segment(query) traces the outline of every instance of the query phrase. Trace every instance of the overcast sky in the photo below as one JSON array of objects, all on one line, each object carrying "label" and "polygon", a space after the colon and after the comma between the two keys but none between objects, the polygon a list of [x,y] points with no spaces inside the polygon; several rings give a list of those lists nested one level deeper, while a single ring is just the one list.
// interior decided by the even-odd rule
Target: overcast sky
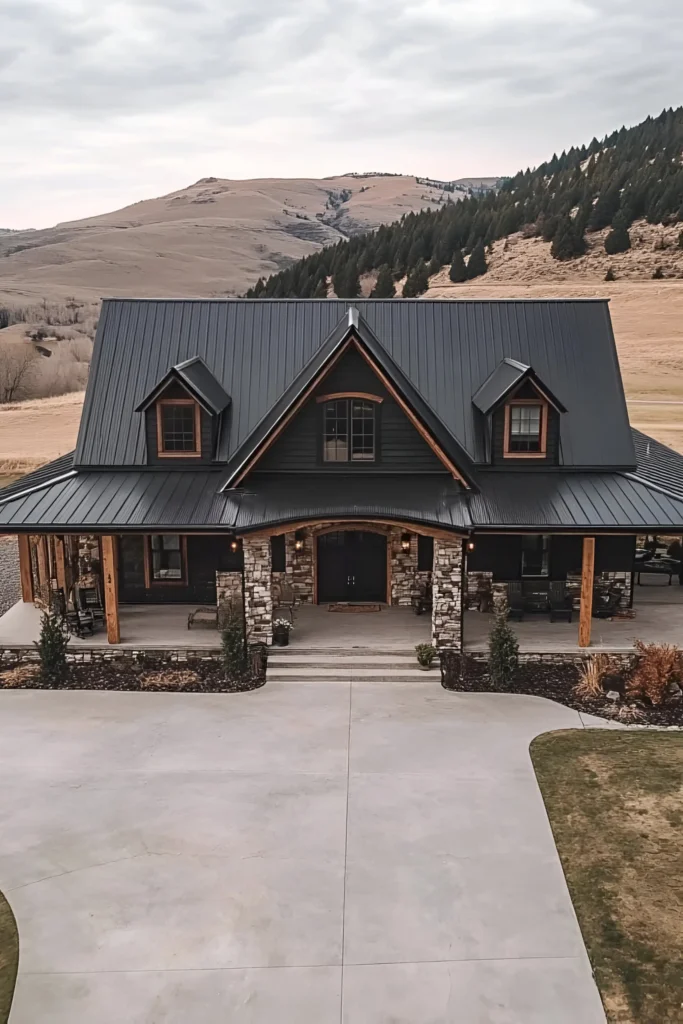
[{"label": "overcast sky", "polygon": [[38,227],[106,211],[177,189],[202,177],[324,176],[351,170],[384,170],[445,178],[511,173],[568,147],[683,102],[683,4],[676,0],[179,0],[0,0],[0,120],[4,133],[0,150],[0,227]]}]

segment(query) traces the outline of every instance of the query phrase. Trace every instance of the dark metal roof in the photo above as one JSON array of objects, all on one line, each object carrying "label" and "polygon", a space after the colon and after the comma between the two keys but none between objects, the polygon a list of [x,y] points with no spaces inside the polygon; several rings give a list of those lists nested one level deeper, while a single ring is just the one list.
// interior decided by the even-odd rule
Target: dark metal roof
[{"label": "dark metal roof", "polygon": [[460,484],[446,475],[421,476],[418,483],[406,481],[405,476],[374,478],[366,476],[300,476],[285,480],[264,476],[253,475],[247,487],[243,488],[236,524],[238,530],[262,528],[277,524],[321,518],[361,518],[398,519],[448,528],[468,529],[469,523],[465,492]]},{"label": "dark metal roof", "polygon": [[202,529],[219,527],[246,531],[284,522],[324,517],[396,518],[450,528],[468,526],[463,487],[445,475],[420,477],[419,486],[406,486],[406,477],[383,477],[381,481],[367,477],[288,477],[285,481],[269,477],[253,477],[253,487],[219,492],[225,472],[148,470],[100,471],[83,472],[42,489],[0,504],[0,530],[100,530]]},{"label": "dark metal roof", "polygon": [[76,464],[104,466],[144,465],[145,443],[142,416],[134,411],[171,367],[200,356],[225,392],[233,397],[228,432],[219,449],[220,458],[231,459],[267,416],[352,307],[356,307],[372,334],[445,430],[475,463],[487,458],[472,398],[504,358],[512,359],[531,367],[551,393],[560,395],[568,411],[561,419],[562,463],[582,467],[635,468],[635,457],[607,305],[603,300],[458,301],[438,300],[144,300],[108,299],[103,304],[77,448]]},{"label": "dark metal roof", "polygon": [[420,476],[419,481],[405,476],[330,476],[318,474],[284,476],[252,474],[247,487],[221,491],[225,470],[156,470],[82,471],[12,495],[0,491],[0,532],[69,531],[148,531],[156,529],[223,529],[243,532],[301,520],[346,518],[402,520],[447,529],[527,529],[545,533],[566,530],[615,531],[683,530],[683,498],[670,497],[658,487],[625,473],[507,472],[481,472],[479,479],[481,493],[467,492],[446,474]]},{"label": "dark metal roof", "polygon": [[23,476],[11,484],[0,490],[0,503],[12,495],[20,494],[35,488],[41,487],[58,477],[70,472],[73,468],[74,452],[70,452],[30,473]]},{"label": "dark metal roof", "polygon": [[177,379],[194,394],[200,404],[204,406],[208,412],[217,415],[221,413],[230,405],[231,399],[201,358],[196,357],[187,360],[171,368],[139,405],[134,412],[140,412],[149,406],[154,399],[161,393],[171,380]]},{"label": "dark metal roof", "polygon": [[514,387],[529,379],[537,385],[557,409],[561,412],[567,412],[562,404],[543,383],[531,367],[511,358],[505,358],[498,365],[472,398],[473,404],[485,415],[492,411]]},{"label": "dark metal roof", "polygon": [[673,495],[683,499],[683,456],[677,452],[632,427],[632,431],[637,457],[637,466],[636,475],[648,482],[660,487]]},{"label": "dark metal roof", "polygon": [[472,521],[475,528],[516,527],[546,532],[556,529],[630,529],[639,530],[683,527],[683,501],[668,496],[629,475],[618,473],[571,473],[559,472],[499,473],[487,472],[480,475],[481,492],[468,497]]}]

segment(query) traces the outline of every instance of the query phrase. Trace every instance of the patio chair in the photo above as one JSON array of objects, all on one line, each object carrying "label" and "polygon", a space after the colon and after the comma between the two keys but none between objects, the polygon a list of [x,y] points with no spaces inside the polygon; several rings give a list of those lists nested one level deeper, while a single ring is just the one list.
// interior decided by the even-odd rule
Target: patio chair
[{"label": "patio chair", "polygon": [[279,584],[279,598],[277,604],[277,610],[284,607],[289,613],[290,620],[294,625],[295,617],[296,596],[292,586],[286,583]]},{"label": "patio chair", "polygon": [[511,620],[522,621],[524,614],[524,599],[522,581],[509,581],[507,589],[508,618]]},{"label": "patio chair", "polygon": [[572,601],[571,597],[567,592],[565,582],[550,582],[548,592],[548,597],[550,608],[550,621],[553,622],[564,619],[571,624],[572,618]]},{"label": "patio chair", "polygon": [[99,628],[103,626],[105,618],[105,611],[98,586],[83,587],[76,585],[76,598],[79,611],[84,612],[89,612],[92,616],[94,628]]},{"label": "patio chair", "polygon": [[619,606],[622,595],[622,590],[615,588],[611,588],[607,593],[594,589],[593,596],[593,608],[592,613],[593,617],[605,619],[612,617]]},{"label": "patio chair", "polygon": [[71,599],[65,603],[65,614],[64,618],[66,630],[71,634],[78,636],[80,638],[93,635],[95,630],[95,623],[92,611],[79,607],[78,598],[76,592],[76,587],[71,590]]},{"label": "patio chair", "polygon": [[431,582],[425,582],[420,588],[417,594],[413,597],[412,601],[414,609],[416,615],[421,615],[426,611],[432,611],[432,586]]}]

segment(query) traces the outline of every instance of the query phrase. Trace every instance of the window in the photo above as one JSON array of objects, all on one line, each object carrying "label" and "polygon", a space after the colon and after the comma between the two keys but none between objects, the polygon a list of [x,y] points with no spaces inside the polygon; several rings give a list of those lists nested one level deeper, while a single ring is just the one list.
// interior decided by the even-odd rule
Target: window
[{"label": "window", "polygon": [[158,454],[163,457],[193,457],[201,454],[200,412],[198,404],[190,399],[159,400],[157,409]]},{"label": "window", "polygon": [[522,577],[549,576],[549,535],[527,535],[522,537],[522,550],[521,573]]},{"label": "window", "polygon": [[150,536],[149,541],[148,576],[148,583],[186,583],[186,563],[184,539],[180,535],[163,534]]},{"label": "window", "polygon": [[271,548],[271,572],[286,572],[286,561],[285,534],[271,536],[270,540]]},{"label": "window", "polygon": [[375,403],[356,398],[341,398],[324,403],[323,448],[323,461],[328,462],[375,461]]},{"label": "window", "polygon": [[544,456],[546,452],[546,427],[547,409],[543,403],[530,401],[509,403],[505,410],[505,437],[504,454],[508,457],[532,457]]},{"label": "window", "polygon": [[433,567],[433,558],[434,542],[432,537],[422,535],[418,535],[418,562],[417,567],[418,571],[431,571]]}]

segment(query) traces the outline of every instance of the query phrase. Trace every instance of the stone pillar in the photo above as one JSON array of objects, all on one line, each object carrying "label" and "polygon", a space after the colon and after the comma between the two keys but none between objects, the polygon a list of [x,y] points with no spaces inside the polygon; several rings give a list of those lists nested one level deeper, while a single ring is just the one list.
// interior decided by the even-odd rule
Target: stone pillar
[{"label": "stone pillar", "polygon": [[432,578],[433,609],[432,614],[432,643],[438,648],[448,648],[460,650],[462,646],[462,595],[463,549],[462,539],[454,536],[453,540],[434,538],[434,558]]},{"label": "stone pillar", "polygon": [[[417,550],[418,540],[417,535],[397,528],[391,528],[387,540],[390,545],[391,559],[391,594],[388,598],[391,605],[410,606],[417,589],[416,577],[417,569]],[[410,546],[408,551],[404,551],[402,547],[402,538],[405,534],[410,536]]]},{"label": "stone pillar", "polygon": [[260,642],[272,644],[273,605],[271,586],[271,551],[270,538],[252,538],[248,536],[243,539],[244,571],[244,602],[247,639],[250,643]]},{"label": "stone pillar", "polygon": [[219,624],[220,626],[221,613],[225,613],[229,607],[242,602],[243,598],[243,586],[242,573],[239,571],[216,571],[216,581],[217,607],[219,611]]}]

